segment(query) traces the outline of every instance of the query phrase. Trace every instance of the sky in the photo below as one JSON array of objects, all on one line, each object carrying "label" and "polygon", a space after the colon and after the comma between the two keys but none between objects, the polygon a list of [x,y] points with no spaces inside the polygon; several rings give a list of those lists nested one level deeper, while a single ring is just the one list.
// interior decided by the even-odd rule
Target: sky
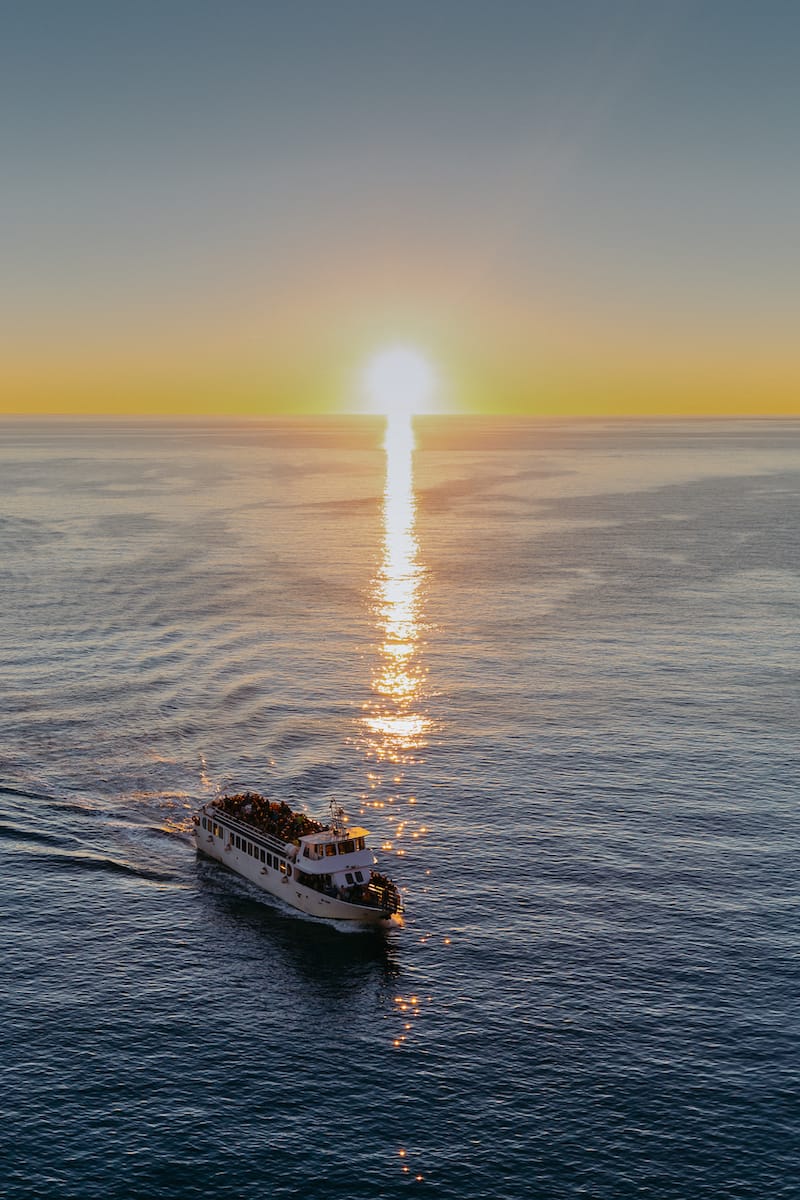
[{"label": "sky", "polygon": [[800,6],[792,0],[558,0],[290,0],[70,1],[0,0],[0,413],[263,416],[285,412],[335,412],[356,405],[362,364],[385,345],[415,346],[436,368],[441,404],[454,410],[539,416],[800,415],[800,71]]}]

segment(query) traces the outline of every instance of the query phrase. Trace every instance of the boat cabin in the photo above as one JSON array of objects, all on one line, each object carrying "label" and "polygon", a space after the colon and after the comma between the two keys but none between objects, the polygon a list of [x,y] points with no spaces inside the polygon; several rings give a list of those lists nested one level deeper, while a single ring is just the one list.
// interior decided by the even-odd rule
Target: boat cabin
[{"label": "boat cabin", "polygon": [[371,867],[376,861],[371,851],[366,846],[367,830],[360,827],[352,827],[344,829],[327,829],[300,837],[297,861],[304,871],[313,874]]}]

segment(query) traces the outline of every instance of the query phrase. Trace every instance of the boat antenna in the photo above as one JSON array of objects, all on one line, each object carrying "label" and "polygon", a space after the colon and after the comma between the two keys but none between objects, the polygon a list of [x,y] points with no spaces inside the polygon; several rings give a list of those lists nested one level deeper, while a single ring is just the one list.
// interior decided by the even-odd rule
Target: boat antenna
[{"label": "boat antenna", "polygon": [[335,798],[331,798],[329,802],[329,806],[331,814],[331,819],[332,831],[337,834],[341,834],[345,832],[346,820],[343,807],[337,802]]}]

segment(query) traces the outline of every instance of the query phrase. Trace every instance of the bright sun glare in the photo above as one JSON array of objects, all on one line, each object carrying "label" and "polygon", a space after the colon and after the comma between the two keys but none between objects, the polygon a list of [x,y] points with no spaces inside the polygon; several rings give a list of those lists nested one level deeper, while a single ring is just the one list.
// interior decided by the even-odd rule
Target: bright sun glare
[{"label": "bright sun glare", "polygon": [[402,346],[394,346],[378,353],[367,363],[363,375],[363,385],[369,411],[390,416],[409,415],[431,411],[437,380],[433,368],[423,355],[413,348]]}]

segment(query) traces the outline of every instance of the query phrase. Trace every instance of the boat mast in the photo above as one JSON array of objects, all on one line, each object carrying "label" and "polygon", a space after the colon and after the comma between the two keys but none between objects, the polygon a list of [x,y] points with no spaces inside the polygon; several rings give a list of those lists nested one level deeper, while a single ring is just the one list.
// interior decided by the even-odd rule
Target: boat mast
[{"label": "boat mast", "polygon": [[331,829],[334,834],[338,836],[344,835],[346,831],[346,820],[343,807],[337,803],[336,799],[332,798],[329,803],[331,815]]}]

